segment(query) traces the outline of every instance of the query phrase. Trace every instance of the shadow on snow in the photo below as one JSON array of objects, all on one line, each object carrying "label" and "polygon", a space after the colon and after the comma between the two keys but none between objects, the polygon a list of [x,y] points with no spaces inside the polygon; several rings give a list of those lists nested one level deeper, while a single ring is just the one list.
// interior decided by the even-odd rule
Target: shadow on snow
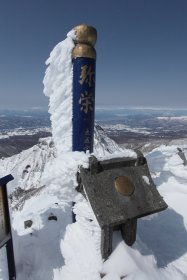
[{"label": "shadow on snow", "polygon": [[139,220],[138,225],[138,235],[144,244],[146,245],[147,249],[143,248],[142,246],[137,248],[142,255],[148,255],[153,254],[157,262],[158,267],[162,268],[184,255],[187,251],[187,232],[183,221],[183,217],[172,209],[168,209],[160,213],[154,215],[151,220],[149,219],[143,219]]},{"label": "shadow on snow", "polygon": [[[60,240],[64,237],[65,231],[67,224],[72,222],[72,215],[70,206],[66,206],[66,209],[62,210],[63,209],[51,208],[41,215],[42,223],[44,226],[39,229],[34,229],[34,222],[32,228],[32,233],[20,236],[14,230],[13,237],[15,256],[17,276],[18,280],[44,280],[42,279],[52,280],[54,275],[53,274],[53,269],[60,268],[64,265],[64,261],[60,249]],[[52,220],[47,220],[51,212],[57,217],[58,221]]]}]

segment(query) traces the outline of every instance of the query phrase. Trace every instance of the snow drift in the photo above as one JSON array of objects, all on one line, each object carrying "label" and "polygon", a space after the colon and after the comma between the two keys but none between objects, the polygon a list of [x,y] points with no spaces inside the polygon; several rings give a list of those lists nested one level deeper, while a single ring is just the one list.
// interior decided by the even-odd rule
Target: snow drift
[{"label": "snow drift", "polygon": [[[67,153],[63,165],[56,156],[56,150],[53,141],[49,138],[40,141],[40,143],[32,148],[12,157],[0,161],[0,176],[11,172],[16,179],[9,184],[9,191],[11,195],[13,235],[18,279],[30,279],[35,280],[46,279],[50,280],[73,279],[92,279],[97,280],[102,278],[111,280],[120,279],[154,279],[187,279],[187,208],[186,204],[187,198],[187,170],[178,154],[178,146],[162,146],[155,149],[146,156],[154,181],[169,207],[166,211],[143,218],[138,221],[137,240],[133,246],[129,248],[123,241],[119,232],[115,232],[113,239],[113,252],[109,259],[103,263],[100,253],[100,229],[89,205],[74,189],[75,182],[74,175],[77,166],[76,157],[80,160],[80,154],[76,155],[74,159]],[[6,280],[5,251],[0,250],[0,280]],[[72,201],[78,202],[74,208],[77,222],[72,225]],[[28,220],[33,220],[31,228],[24,228],[24,222]],[[181,146],[187,158],[187,145]],[[83,155],[82,163],[86,165],[86,156]],[[56,216],[57,220],[49,220],[50,216]],[[103,145],[99,150],[103,152]],[[21,192],[17,191],[19,186]],[[25,173],[26,167],[28,172]]]}]

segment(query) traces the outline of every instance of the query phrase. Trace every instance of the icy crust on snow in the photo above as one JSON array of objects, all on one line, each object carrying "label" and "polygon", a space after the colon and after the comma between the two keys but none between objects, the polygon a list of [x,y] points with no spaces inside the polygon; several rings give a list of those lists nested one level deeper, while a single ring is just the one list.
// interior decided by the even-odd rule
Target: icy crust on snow
[{"label": "icy crust on snow", "polygon": [[72,150],[72,74],[72,62],[71,55],[74,44],[73,40],[75,37],[74,31],[72,31],[67,34],[67,38],[63,41],[56,45],[46,62],[46,65],[48,65],[43,82],[44,84],[44,94],[49,97],[49,112],[51,115],[52,131],[53,137],[57,150],[58,154]]}]

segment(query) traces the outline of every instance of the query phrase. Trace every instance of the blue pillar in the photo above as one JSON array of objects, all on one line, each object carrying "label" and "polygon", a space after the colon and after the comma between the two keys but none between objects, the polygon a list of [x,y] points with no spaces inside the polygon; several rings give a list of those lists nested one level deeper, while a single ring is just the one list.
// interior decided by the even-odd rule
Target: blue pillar
[{"label": "blue pillar", "polygon": [[95,28],[85,25],[80,25],[75,28],[76,38],[75,43],[75,47],[72,52],[73,74],[73,118],[72,122],[73,130],[72,142],[73,151],[88,151],[91,153],[93,152],[94,136],[94,128],[95,106],[95,70],[96,53],[94,47],[96,39],[96,32]]}]

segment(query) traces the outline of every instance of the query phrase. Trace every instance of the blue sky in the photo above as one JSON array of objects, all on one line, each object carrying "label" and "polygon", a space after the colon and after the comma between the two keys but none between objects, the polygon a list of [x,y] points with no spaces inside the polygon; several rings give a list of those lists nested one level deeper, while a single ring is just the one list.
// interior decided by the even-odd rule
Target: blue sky
[{"label": "blue sky", "polygon": [[97,51],[96,96],[96,105],[140,106],[187,107],[187,0],[181,0],[94,0],[65,0],[0,0],[0,107],[6,108],[43,107],[47,108],[48,100],[43,94],[43,86],[42,82],[46,68],[45,61],[48,57],[50,52],[57,43],[65,39],[67,32],[80,23],[85,23],[95,26],[98,32]]}]

